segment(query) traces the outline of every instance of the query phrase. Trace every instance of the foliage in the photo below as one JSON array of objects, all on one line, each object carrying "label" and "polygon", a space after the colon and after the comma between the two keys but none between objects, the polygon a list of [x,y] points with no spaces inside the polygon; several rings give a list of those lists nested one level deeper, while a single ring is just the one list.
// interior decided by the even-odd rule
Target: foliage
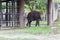
[{"label": "foliage", "polygon": [[26,1],[25,8],[27,7],[31,10],[29,11],[35,11],[33,10],[44,12],[46,11],[46,8],[47,0],[29,0],[31,1],[27,2]]},{"label": "foliage", "polygon": [[53,0],[51,1],[56,2],[60,3],[60,0]]}]

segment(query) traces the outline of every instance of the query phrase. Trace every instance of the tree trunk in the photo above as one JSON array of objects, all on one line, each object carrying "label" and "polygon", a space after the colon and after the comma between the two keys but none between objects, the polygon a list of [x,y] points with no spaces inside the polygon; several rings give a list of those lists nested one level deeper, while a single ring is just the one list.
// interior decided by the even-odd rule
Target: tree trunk
[{"label": "tree trunk", "polygon": [[2,17],[2,4],[1,0],[0,1],[0,27],[1,29],[1,25]]},{"label": "tree trunk", "polygon": [[47,9],[47,25],[51,26],[52,24],[52,0],[48,0]]},{"label": "tree trunk", "polygon": [[24,28],[25,26],[24,14],[24,5],[25,1],[24,0],[20,0],[19,4],[20,6],[19,5],[20,9],[20,14],[19,18],[20,24],[20,28]]}]

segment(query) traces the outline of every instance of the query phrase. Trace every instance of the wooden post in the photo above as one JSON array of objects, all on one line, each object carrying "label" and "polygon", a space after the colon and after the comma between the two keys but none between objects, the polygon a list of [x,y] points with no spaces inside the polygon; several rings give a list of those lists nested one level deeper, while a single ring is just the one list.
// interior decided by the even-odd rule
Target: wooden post
[{"label": "wooden post", "polygon": [[21,2],[17,1],[17,16],[18,14],[17,19],[17,25],[19,26],[20,25],[19,22],[20,24],[19,19],[19,13],[20,15],[19,11],[20,13],[19,9],[19,7],[20,9],[19,4]]},{"label": "wooden post", "polygon": [[8,19],[8,0],[6,3],[6,12],[5,16],[6,20],[6,25],[8,28],[8,21],[7,23]]},{"label": "wooden post", "polygon": [[14,28],[14,22],[15,24],[14,19],[14,18],[15,14],[14,16],[15,12],[15,8],[14,10],[15,2],[16,1],[12,0],[12,19],[13,17],[12,21],[12,25]]},{"label": "wooden post", "polygon": [[19,18],[20,24],[20,28],[24,28],[25,26],[24,15],[23,17],[24,13],[24,5],[25,1],[24,0],[20,0],[19,2],[20,14]]},{"label": "wooden post", "polygon": [[48,0],[47,9],[47,25],[52,26],[52,0]]}]

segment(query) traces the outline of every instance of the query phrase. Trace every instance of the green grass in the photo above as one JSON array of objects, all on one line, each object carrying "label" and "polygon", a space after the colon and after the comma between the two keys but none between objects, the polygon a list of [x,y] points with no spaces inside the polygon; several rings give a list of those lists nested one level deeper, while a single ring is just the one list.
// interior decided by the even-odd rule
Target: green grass
[{"label": "green grass", "polygon": [[58,24],[56,25],[60,24],[60,22],[55,22],[52,24]]},{"label": "green grass", "polygon": [[32,27],[28,29],[27,33],[36,34],[46,33],[50,32],[51,28],[49,27]]},{"label": "green grass", "polygon": [[36,40],[38,39],[30,38],[26,38],[22,39],[20,38],[16,38],[12,40]]},{"label": "green grass", "polygon": [[[46,34],[50,32],[51,31],[51,27],[31,27],[29,28],[19,29],[7,30],[2,30],[1,29],[0,34],[9,35],[7,34],[17,35],[26,33],[27,34],[36,34],[34,35],[39,34],[44,34],[42,33]],[[0,37],[0,40],[38,40],[34,38],[28,39],[30,38],[23,38],[25,39],[19,38],[12,38],[14,39],[8,38]]]},{"label": "green grass", "polygon": [[54,2],[60,3],[60,0],[51,0]]},{"label": "green grass", "polygon": [[0,37],[0,40],[36,40],[38,39],[30,38],[32,39],[28,38],[12,38],[14,39],[8,38]]},{"label": "green grass", "polygon": [[19,29],[9,30],[5,30],[2,32],[0,33],[3,34],[19,34],[23,33],[34,34],[38,34],[45,33],[49,33],[51,31],[51,27],[31,27],[29,28]]},{"label": "green grass", "polygon": [[[40,21],[40,24],[47,24],[47,21]],[[53,22],[53,24],[58,24],[56,25],[60,24],[60,22]],[[34,21],[30,24],[35,24],[37,22],[35,21]]]},{"label": "green grass", "polygon": [[[47,22],[45,21],[41,21],[38,23],[43,24],[47,24]],[[31,25],[32,24],[35,24],[36,22],[37,21],[32,21]]]},{"label": "green grass", "polygon": [[8,40],[10,39],[6,38],[0,37],[0,40]]},{"label": "green grass", "polygon": [[[51,31],[51,27],[45,26],[41,26],[37,27],[35,26],[31,26],[33,27],[29,27],[22,29],[17,29],[19,28],[12,30],[5,30],[1,33],[6,34],[10,34],[8,33],[13,34],[17,34],[24,33],[35,34],[48,33]],[[39,22],[42,24],[46,24],[48,22],[44,21]],[[54,22],[54,24],[60,24],[60,22]],[[35,21],[33,21],[32,24],[35,24]]]}]

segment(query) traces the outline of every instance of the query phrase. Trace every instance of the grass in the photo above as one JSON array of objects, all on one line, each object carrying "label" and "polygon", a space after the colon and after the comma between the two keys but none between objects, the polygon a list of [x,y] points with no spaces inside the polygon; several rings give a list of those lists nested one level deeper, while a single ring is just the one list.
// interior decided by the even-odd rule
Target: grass
[{"label": "grass", "polygon": [[36,39],[32,38],[28,38],[20,39],[22,38],[17,38],[12,40],[38,40]]},{"label": "grass", "polygon": [[[40,24],[47,24],[47,21],[40,21]],[[58,24],[56,25],[60,24],[60,22],[53,22],[53,24]],[[36,22],[37,21],[33,21],[32,24],[35,24]]]},{"label": "grass", "polygon": [[[40,21],[40,24],[47,24],[47,22],[45,21]],[[36,22],[37,21],[32,21],[32,24],[35,24]]]},{"label": "grass", "polygon": [[6,38],[0,37],[0,40],[8,40],[8,38]]},{"label": "grass", "polygon": [[0,34],[19,34],[23,33],[34,34],[38,34],[45,33],[49,33],[51,31],[51,27],[32,27],[28,28],[20,29],[9,30],[5,30],[2,32]]},{"label": "grass", "polygon": [[[30,27],[22,29],[17,29],[19,28],[12,30],[5,30],[2,32],[0,33],[3,34],[1,33],[6,34],[10,34],[8,33],[13,34],[17,34],[24,33],[35,34],[48,33],[51,31],[51,27],[46,26],[42,26],[36,27],[37,26],[33,26],[31,27]],[[42,24],[46,24],[48,22],[44,21],[39,22]],[[60,22],[54,22],[54,24],[60,24]],[[33,21],[32,24],[35,24],[35,21]]]},{"label": "grass", "polygon": [[[5,34],[3,35],[8,34],[13,34],[11,35],[20,34],[25,34],[23,33],[30,34],[35,34],[33,35],[38,34],[46,34],[50,32],[51,32],[51,27],[47,26],[41,26],[37,27],[35,26],[31,26],[33,27],[29,27],[22,29],[19,28],[10,30],[2,30],[1,29],[0,34]],[[19,38],[12,38],[14,39],[0,37],[0,40],[38,40],[33,38],[32,39],[26,38],[23,39]],[[46,24],[46,21],[41,21],[41,24]],[[60,24],[59,22],[54,22],[54,24]],[[60,28],[59,28],[56,30],[60,32]],[[31,22],[34,24],[36,22]]]},{"label": "grass", "polygon": [[50,32],[51,28],[49,27],[32,27],[28,29],[27,33],[36,34],[46,33]]},{"label": "grass", "polygon": [[60,0],[53,0],[53,2],[55,2],[60,3]]},{"label": "grass", "polygon": [[[10,34],[14,35],[25,34],[25,33],[28,34],[35,34],[33,35],[38,34],[45,33],[45,34],[50,32],[51,31],[51,27],[45,26],[47,27],[33,27],[21,29],[17,29],[9,30],[2,30],[1,29],[0,34],[6,35]],[[34,38],[30,38],[32,39],[29,38],[12,38],[14,39],[8,38],[0,37],[0,40],[38,40]]]},{"label": "grass", "polygon": [[60,24],[60,22],[55,22],[52,24],[58,24],[56,25]]},{"label": "grass", "polygon": [[0,40],[36,40],[38,39],[30,38],[32,39],[28,38],[12,38],[14,39],[8,38],[0,37]]}]

